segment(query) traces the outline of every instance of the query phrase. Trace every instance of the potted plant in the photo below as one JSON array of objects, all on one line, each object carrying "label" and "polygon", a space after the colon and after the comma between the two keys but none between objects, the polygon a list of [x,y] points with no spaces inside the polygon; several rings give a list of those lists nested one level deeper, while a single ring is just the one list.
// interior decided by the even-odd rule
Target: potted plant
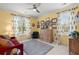
[{"label": "potted plant", "polygon": [[71,39],[78,39],[79,37],[79,32],[75,31],[74,31],[70,33],[69,36]]}]

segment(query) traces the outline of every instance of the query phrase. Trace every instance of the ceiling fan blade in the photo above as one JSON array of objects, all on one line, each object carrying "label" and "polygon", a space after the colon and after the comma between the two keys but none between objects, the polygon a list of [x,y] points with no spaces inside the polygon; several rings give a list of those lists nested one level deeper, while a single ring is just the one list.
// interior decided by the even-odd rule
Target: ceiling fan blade
[{"label": "ceiling fan blade", "polygon": [[40,13],[40,11],[36,8],[40,5],[34,4],[33,3],[33,8],[28,8],[29,10],[33,10],[32,9],[36,11],[38,13]]},{"label": "ceiling fan blade", "polygon": [[37,9],[35,10],[39,13],[41,12]]}]

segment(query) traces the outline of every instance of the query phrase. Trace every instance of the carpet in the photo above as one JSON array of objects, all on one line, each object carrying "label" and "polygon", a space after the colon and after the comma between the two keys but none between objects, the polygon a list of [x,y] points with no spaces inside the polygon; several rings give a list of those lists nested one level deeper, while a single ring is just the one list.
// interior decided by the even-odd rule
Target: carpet
[{"label": "carpet", "polygon": [[48,52],[54,47],[45,43],[40,42],[40,41],[35,40],[31,40],[23,43],[24,45],[24,52],[28,55],[44,55]]}]

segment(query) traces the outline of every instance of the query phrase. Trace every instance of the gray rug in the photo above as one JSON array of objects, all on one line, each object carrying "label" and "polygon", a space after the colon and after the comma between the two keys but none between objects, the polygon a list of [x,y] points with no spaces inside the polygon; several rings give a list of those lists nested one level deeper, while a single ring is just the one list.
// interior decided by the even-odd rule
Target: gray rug
[{"label": "gray rug", "polygon": [[48,52],[53,48],[53,46],[40,42],[36,40],[31,40],[23,43],[24,45],[24,52],[29,55],[44,55]]}]

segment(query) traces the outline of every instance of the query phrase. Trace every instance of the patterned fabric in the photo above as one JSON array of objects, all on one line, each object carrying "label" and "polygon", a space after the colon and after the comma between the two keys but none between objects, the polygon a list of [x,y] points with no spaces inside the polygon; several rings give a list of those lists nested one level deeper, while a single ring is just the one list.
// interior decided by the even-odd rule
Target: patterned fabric
[{"label": "patterned fabric", "polygon": [[31,55],[43,55],[47,53],[47,52],[53,48],[54,47],[50,45],[45,43],[40,42],[36,40],[31,40],[23,43],[24,45],[24,50],[26,54]]}]

